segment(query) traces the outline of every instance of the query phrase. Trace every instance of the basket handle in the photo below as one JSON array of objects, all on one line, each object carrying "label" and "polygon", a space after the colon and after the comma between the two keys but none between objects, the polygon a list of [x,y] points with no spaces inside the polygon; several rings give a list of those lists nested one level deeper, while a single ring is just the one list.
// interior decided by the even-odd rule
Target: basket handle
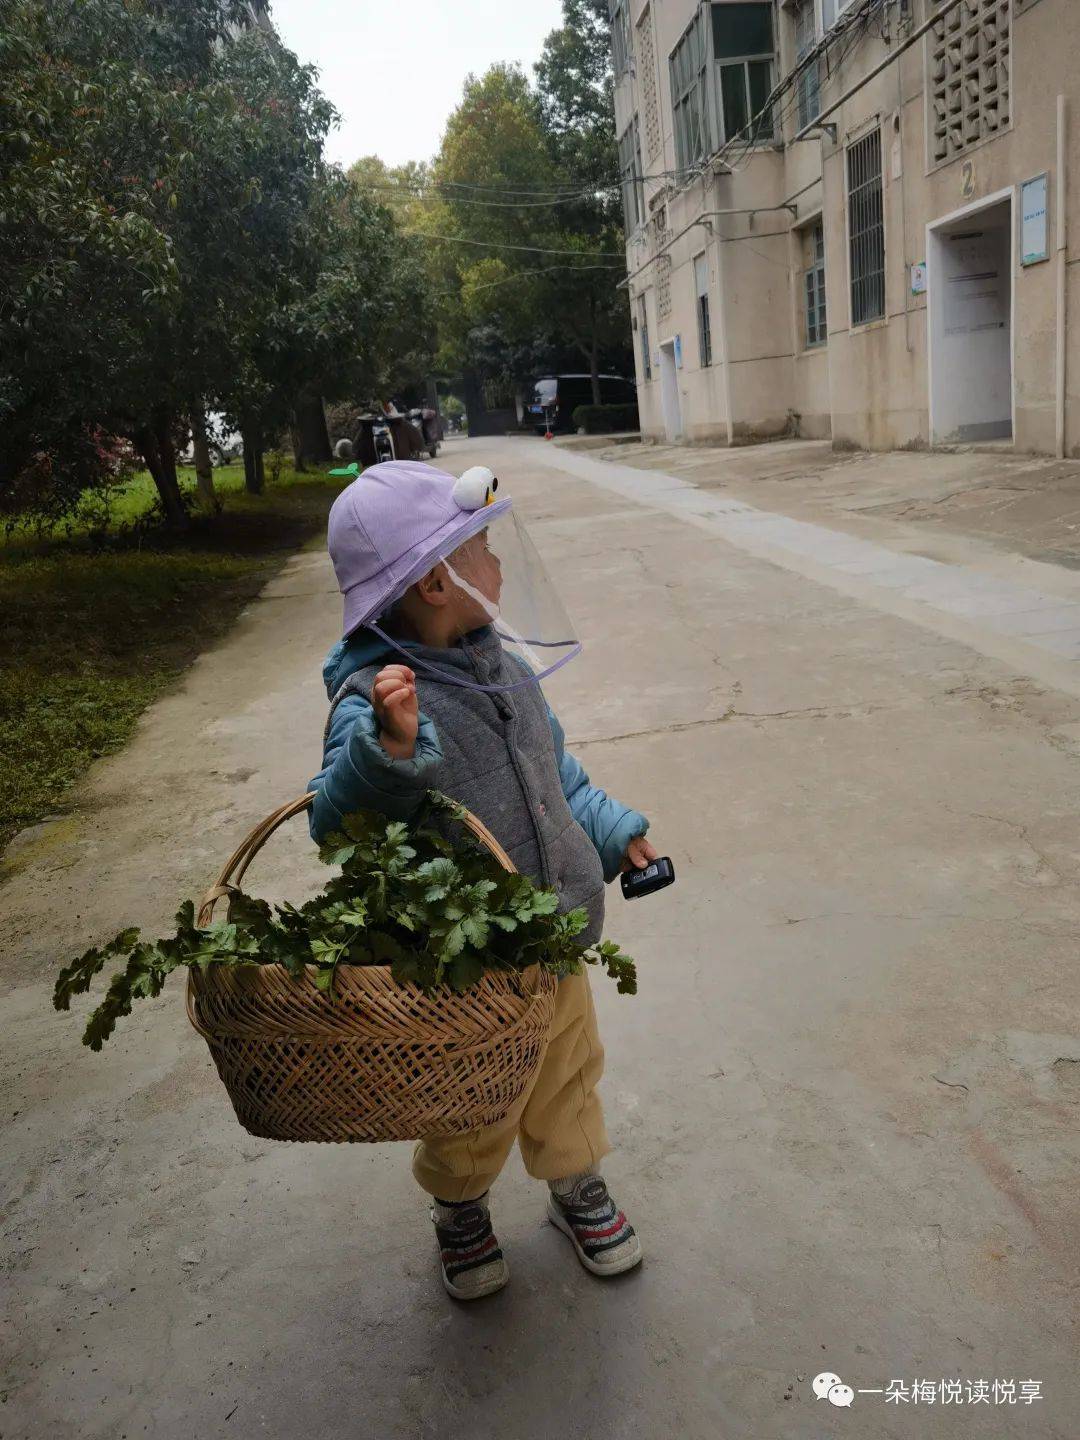
[{"label": "basket handle", "polygon": [[[204,894],[198,916],[198,925],[203,928],[211,923],[215,906],[221,898],[239,893],[239,886],[252,860],[274,832],[289,819],[311,808],[314,800],[314,792],[306,792],[272,812],[254,827],[235,850],[222,869],[215,883]],[[506,852],[491,832],[478,817],[462,807],[461,822],[489,851],[501,866],[509,873],[517,873],[516,868]]]}]

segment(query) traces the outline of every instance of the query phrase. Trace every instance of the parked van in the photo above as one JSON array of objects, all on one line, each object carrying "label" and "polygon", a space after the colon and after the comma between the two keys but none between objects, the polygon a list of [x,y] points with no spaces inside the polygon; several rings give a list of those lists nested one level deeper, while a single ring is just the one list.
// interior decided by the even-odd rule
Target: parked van
[{"label": "parked van", "polygon": [[[574,430],[572,415],[577,406],[594,404],[591,378],[589,374],[562,374],[539,378],[534,385],[531,400],[527,407],[528,416],[538,434],[544,434],[549,427],[553,432]],[[637,404],[636,383],[620,376],[600,375],[600,404]]]}]

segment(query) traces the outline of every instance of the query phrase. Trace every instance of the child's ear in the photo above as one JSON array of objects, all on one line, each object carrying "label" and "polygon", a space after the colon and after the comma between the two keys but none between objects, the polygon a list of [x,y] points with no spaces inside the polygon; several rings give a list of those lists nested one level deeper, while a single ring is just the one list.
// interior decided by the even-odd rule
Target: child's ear
[{"label": "child's ear", "polygon": [[448,592],[444,580],[443,566],[439,565],[434,568],[418,582],[416,588],[420,596],[426,603],[437,606],[445,604],[448,597]]}]

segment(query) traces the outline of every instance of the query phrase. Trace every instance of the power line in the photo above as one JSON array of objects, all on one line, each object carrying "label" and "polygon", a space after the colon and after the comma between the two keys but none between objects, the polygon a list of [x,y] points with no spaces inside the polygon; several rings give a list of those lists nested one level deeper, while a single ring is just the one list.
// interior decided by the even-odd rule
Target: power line
[{"label": "power line", "polygon": [[[435,186],[521,196],[557,196],[566,194],[587,192],[593,189],[617,188],[621,182],[616,180],[607,183],[589,180],[569,181],[561,185],[550,184],[532,187],[522,187],[511,184],[481,184],[433,179],[428,181],[419,180],[415,183],[422,188],[426,184]],[[408,189],[407,185],[395,188]]]},{"label": "power line", "polygon": [[[589,198],[609,195],[609,191],[597,190],[570,193],[543,200],[530,200],[500,201],[483,199],[472,196],[447,195],[443,197],[457,204],[469,204],[492,208],[518,209],[547,208],[564,204],[573,204]],[[374,182],[355,182],[359,188],[392,193],[403,197],[422,200],[432,198],[430,189],[409,190],[399,186],[378,184]],[[441,191],[436,190],[436,198],[441,197]]]},{"label": "power line", "polygon": [[[495,281],[469,287],[471,293],[558,271],[568,270],[575,273],[602,271],[620,271],[625,268],[625,264],[613,265],[589,265],[557,264],[532,270],[520,271]],[[448,290],[441,293],[444,298],[459,298],[460,290]]]},{"label": "power line", "polygon": [[944,15],[952,11],[960,4],[960,0],[944,0],[940,8],[916,30],[912,31],[896,49],[891,48],[886,58],[868,72],[855,86],[851,87],[819,113],[818,119],[819,123],[835,113],[859,90],[874,79],[904,54],[924,35],[940,22]]},{"label": "power line", "polygon": [[[884,0],[862,0],[861,4],[830,29],[774,87],[760,109],[740,133],[726,141],[710,154],[682,171],[664,171],[640,178],[647,179],[672,175],[689,185],[711,167],[723,163],[738,145],[742,151],[731,164],[731,169],[738,169],[752,152],[758,140],[760,123],[787,93],[794,89],[802,75],[834,46],[849,42],[837,58],[835,68],[840,69],[859,37],[855,33]],[[779,117],[781,124],[790,112],[790,105]]]},{"label": "power line", "polygon": [[861,36],[862,22],[869,20],[873,11],[882,4],[884,0],[863,0],[858,9],[850,13],[841,24],[825,34],[775,86],[758,113],[754,116],[744,132],[725,143],[709,163],[716,163],[724,159],[734,145],[742,142],[741,154],[730,164],[735,171],[750,157],[756,141],[758,123],[787,95],[791,96],[777,118],[782,134],[782,125],[798,102],[797,86],[800,80],[824,55],[827,60],[830,46],[843,46],[834,64],[838,74]]},{"label": "power line", "polygon": [[[759,111],[752,118],[745,130],[725,143],[684,178],[690,183],[704,173],[706,167],[720,162],[736,143],[743,142],[743,152],[732,168],[737,168],[748,156],[753,157],[757,124],[796,84],[799,78],[832,44],[848,42],[835,61],[837,75],[860,37],[855,32],[863,21],[869,21],[872,13],[885,0],[862,0],[861,8],[851,13],[843,27],[829,32],[774,88]],[[685,227],[642,265],[627,275],[617,288],[625,288],[641,273],[669,252],[677,240],[701,223],[710,219],[711,215],[708,211]],[[782,135],[782,126],[798,96],[793,95],[779,117]],[[751,235],[740,237],[719,237],[723,244],[731,240],[746,240],[768,237]],[[942,14],[960,0],[942,0]],[[793,200],[820,182],[819,178],[793,196]],[[789,201],[780,207],[766,206],[755,207],[761,210],[788,208]],[[773,236],[791,232],[771,232]],[[754,251],[763,258],[768,259],[762,252]],[[824,109],[821,114],[832,113]]]},{"label": "power line", "polygon": [[[689,184],[739,149],[730,165],[735,171],[751,156],[758,139],[758,126],[765,116],[795,89],[802,76],[834,47],[843,47],[835,59],[835,68],[838,73],[859,38],[857,32],[884,0],[863,0],[862,4],[839,22],[779,81],[759,111],[741,133],[724,142],[717,150],[690,167],[643,172],[632,179],[636,182],[672,180]],[[425,200],[431,190],[455,202],[504,209],[542,209],[612,194],[625,183],[620,179],[607,182],[593,181],[569,181],[562,185],[528,186],[434,180],[410,186],[357,180],[361,188]],[[563,254],[579,253],[463,240],[458,237],[434,236],[452,243],[489,244],[494,248],[521,249],[536,253]],[[798,100],[796,93],[774,117],[774,124],[782,128]],[[503,201],[453,193],[461,190],[519,198]]]},{"label": "power line", "polygon": [[625,265],[591,265],[579,266],[571,264],[558,264],[532,270],[517,272],[501,279],[470,287],[471,293],[539,275],[568,270],[574,273],[623,270]]},{"label": "power line", "polygon": [[402,230],[400,234],[416,236],[429,240],[531,253],[579,257],[583,259],[614,259],[622,261],[625,267],[625,255],[619,252],[585,252],[569,249],[562,249],[512,244],[504,242],[474,240],[463,237],[429,234],[423,231],[413,230]]},{"label": "power line", "polygon": [[542,187],[522,189],[511,186],[482,186],[466,185],[462,182],[444,181],[432,181],[431,184],[441,189],[466,189],[518,196],[535,196],[559,198],[610,190],[618,189],[621,183],[617,178],[609,181],[583,181],[552,187]]}]

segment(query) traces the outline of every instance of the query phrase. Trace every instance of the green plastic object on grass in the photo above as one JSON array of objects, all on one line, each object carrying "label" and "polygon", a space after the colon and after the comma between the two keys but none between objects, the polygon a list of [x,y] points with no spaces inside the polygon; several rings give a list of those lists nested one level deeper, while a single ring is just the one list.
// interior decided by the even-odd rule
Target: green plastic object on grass
[{"label": "green plastic object on grass", "polygon": [[354,461],[348,466],[330,470],[328,474],[333,477],[347,477],[354,478],[358,476],[360,472],[360,468],[359,463]]}]

